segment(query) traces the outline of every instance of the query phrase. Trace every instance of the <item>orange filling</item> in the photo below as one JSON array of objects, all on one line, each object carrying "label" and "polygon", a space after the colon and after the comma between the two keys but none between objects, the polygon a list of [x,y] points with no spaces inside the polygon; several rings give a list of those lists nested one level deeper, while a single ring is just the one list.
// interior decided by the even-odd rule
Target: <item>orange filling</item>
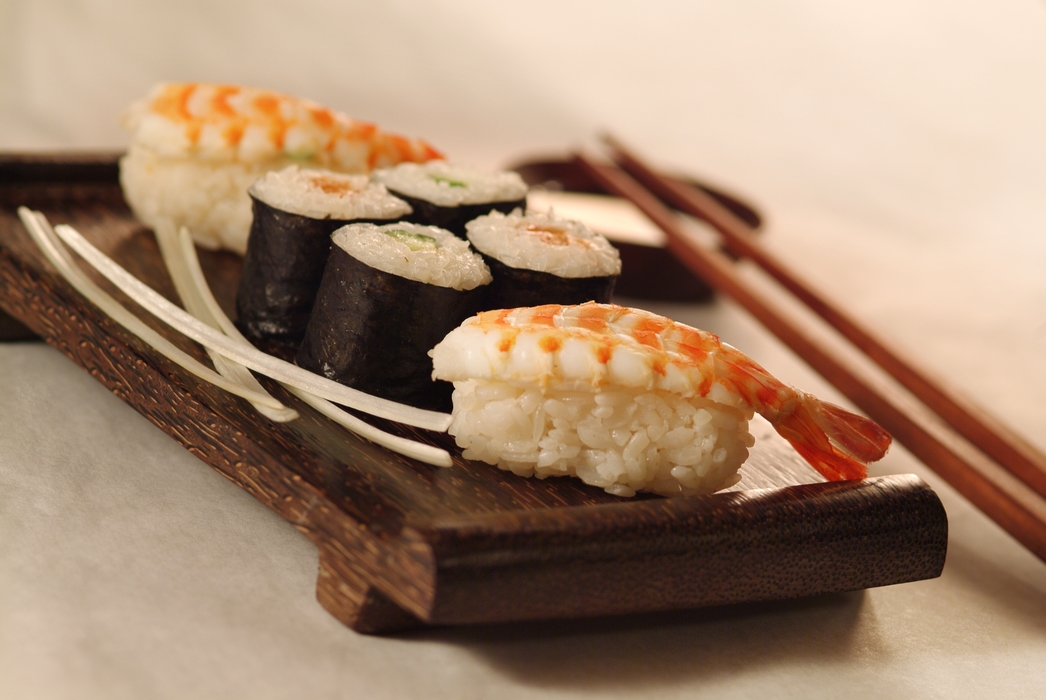
[{"label": "orange filling", "polygon": [[531,224],[526,226],[525,230],[536,237],[543,242],[549,245],[563,247],[575,244],[585,248],[591,248],[590,242],[584,239],[573,237],[565,231],[560,229],[540,226]]},{"label": "orange filling", "polygon": [[352,183],[344,180],[338,179],[325,175],[312,175],[310,179],[311,184],[318,189],[327,194],[340,195],[355,191]]}]

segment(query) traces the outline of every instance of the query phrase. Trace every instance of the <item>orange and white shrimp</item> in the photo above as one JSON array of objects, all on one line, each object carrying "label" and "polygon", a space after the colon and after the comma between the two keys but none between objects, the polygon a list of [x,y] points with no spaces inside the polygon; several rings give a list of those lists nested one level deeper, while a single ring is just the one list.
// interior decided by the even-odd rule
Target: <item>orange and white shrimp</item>
[{"label": "orange and white shrimp", "polygon": [[468,456],[526,475],[570,474],[623,496],[643,489],[666,495],[704,493],[731,485],[752,441],[746,425],[753,412],[761,414],[819,472],[831,480],[864,478],[867,463],[883,457],[891,437],[874,422],[781,383],[744,354],[708,333],[648,312],[611,305],[590,303],[577,306],[554,305],[484,312],[467,320],[433,349],[434,377],[455,383],[455,418],[450,430]]},{"label": "orange and white shrimp", "polygon": [[421,162],[441,158],[441,154],[424,141],[382,132],[375,125],[359,121],[310,101],[271,91],[238,86],[197,83],[157,84],[146,99],[131,106],[124,116],[124,125],[134,133],[134,145],[146,147],[166,156],[194,155],[209,160],[239,160],[245,162],[288,159],[301,163],[307,162],[342,172],[361,173],[406,161]]},{"label": "orange and white shrimp", "polygon": [[152,228],[188,226],[201,244],[244,252],[250,221],[250,204],[246,191],[252,182],[268,171],[294,164],[346,173],[362,173],[403,162],[424,162],[443,156],[425,141],[391,134],[310,101],[275,92],[239,86],[196,83],[171,83],[157,85],[145,99],[132,105],[124,114],[123,123],[133,134],[131,147],[121,163],[121,179],[128,202],[141,220]]}]

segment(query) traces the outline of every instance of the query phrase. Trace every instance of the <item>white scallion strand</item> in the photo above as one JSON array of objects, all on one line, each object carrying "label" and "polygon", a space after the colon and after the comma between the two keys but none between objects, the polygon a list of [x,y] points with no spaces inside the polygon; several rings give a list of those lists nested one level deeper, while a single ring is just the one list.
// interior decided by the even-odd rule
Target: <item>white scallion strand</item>
[{"label": "white scallion strand", "polygon": [[73,228],[66,225],[54,227],[58,236],[112,283],[163,322],[197,342],[251,369],[284,383],[304,390],[315,395],[375,416],[418,427],[443,432],[449,427],[451,416],[444,413],[416,408],[370,395],[332,381],[262,352],[250,345],[230,338],[173,304],[136,278],[95,247]]},{"label": "white scallion strand", "polygon": [[[452,463],[449,453],[442,449],[385,432],[363,421],[326,400],[293,386],[285,385],[293,393],[325,416],[353,432],[381,446],[408,457],[439,467],[451,467]],[[202,272],[191,233],[184,226],[178,233],[179,248],[177,252],[187,284],[191,284],[194,290],[193,294],[203,306],[208,317],[214,319],[216,327],[232,338],[246,343],[250,342],[239,331],[218,304]],[[172,257],[177,253],[171,251]]]},{"label": "white scallion strand", "polygon": [[[74,263],[43,214],[20,207],[19,215],[33,239],[51,263],[74,288],[114,320],[155,350],[204,380],[254,403],[278,412],[280,404],[268,394],[255,395],[238,384],[231,384],[224,378],[186,354],[145,324],[85,276]],[[288,386],[288,389],[329,418],[386,448],[412,458],[441,467],[453,466],[449,454],[445,451],[435,447],[383,432],[330,403],[303,390]],[[200,280],[200,300],[212,309],[219,328],[230,328],[238,337],[242,338],[214,299],[202,275],[190,235],[185,231],[185,243],[191,252],[185,259],[187,272]]]},{"label": "white scallion strand", "polygon": [[110,318],[158,352],[187,371],[224,390],[257,404],[279,409],[283,405],[265,393],[257,393],[227,379],[190,356],[143,322],[87,277],[77,266],[57,237],[46,218],[39,212],[32,211],[25,207],[19,207],[18,212],[20,219],[34,241],[48,260],[69,283],[78,292],[101,310]]},{"label": "white scallion strand", "polygon": [[[159,226],[155,232],[162,258],[177,292],[186,310],[203,322],[221,331],[221,327],[200,295],[199,288],[187,270],[187,263],[177,234],[168,227]],[[208,348],[207,352],[219,374],[253,391],[268,394],[251,372],[245,367],[224,357],[220,353]],[[277,410],[263,404],[251,403],[257,411],[274,422],[288,422],[298,418],[298,413],[289,407],[283,406]]]}]

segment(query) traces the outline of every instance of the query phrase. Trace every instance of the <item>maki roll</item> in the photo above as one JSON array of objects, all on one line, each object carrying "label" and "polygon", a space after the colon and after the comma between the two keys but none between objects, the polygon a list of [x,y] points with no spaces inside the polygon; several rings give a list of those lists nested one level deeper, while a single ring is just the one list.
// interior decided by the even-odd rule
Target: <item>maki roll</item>
[{"label": "maki roll", "polygon": [[330,250],[330,235],[337,229],[353,221],[385,222],[397,220],[411,211],[409,206],[363,175],[347,175],[321,170],[305,170],[291,166],[268,174],[253,184],[249,191],[254,213],[236,300],[238,327],[250,338],[296,347],[301,341]]},{"label": "maki roll", "polygon": [[376,181],[385,184],[392,193],[408,202],[413,210],[407,221],[444,228],[464,239],[466,231],[465,226],[468,221],[492,211],[510,212],[517,208],[525,208],[528,187],[517,173],[509,171],[487,173],[439,161],[431,161],[423,165],[403,163],[395,167],[373,171],[372,178]]},{"label": "maki roll", "polygon": [[614,285],[621,270],[621,262],[617,249],[603,236],[592,231],[580,222],[558,218],[551,214],[514,212],[508,215],[493,211],[468,223],[467,238],[490,266],[493,279],[487,308],[511,308],[549,304],[577,304],[591,301],[606,303],[610,301]]},{"label": "maki roll", "polygon": [[333,233],[333,245],[308,326],[295,360],[299,366],[370,394],[422,408],[449,410],[451,384],[432,380],[432,364],[427,354],[447,333],[481,308],[486,288],[491,279],[487,266],[466,242],[441,229],[402,222],[390,225],[352,224]]}]

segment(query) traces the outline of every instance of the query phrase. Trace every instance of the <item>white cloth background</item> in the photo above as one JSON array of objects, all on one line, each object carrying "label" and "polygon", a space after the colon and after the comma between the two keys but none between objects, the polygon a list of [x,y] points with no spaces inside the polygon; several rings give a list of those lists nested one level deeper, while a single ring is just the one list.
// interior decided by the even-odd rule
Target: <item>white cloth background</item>
[{"label": "white cloth background", "polygon": [[[272,88],[311,98],[403,134],[423,136],[457,160],[492,167],[533,155],[564,153],[609,129],[656,162],[720,183],[755,202],[767,216],[766,243],[883,335],[1046,448],[1046,196],[1046,4],[1033,0],[727,1],[702,2],[368,2],[323,0],[150,3],[127,0],[6,0],[0,4],[0,151],[122,148],[128,142],[117,121],[122,109],[160,80],[226,81]],[[898,446],[873,472],[916,472],[944,498],[951,524],[949,560],[942,579],[823,599],[638,619],[438,631],[395,638],[361,637],[332,620],[314,601],[316,551],[297,532],[175,444],[56,352],[38,344],[0,345],[0,698],[694,697],[1041,697],[1046,647],[1046,568]],[[733,306],[725,301],[709,308],[657,307],[720,333],[790,382],[832,397],[835,392]]]}]

